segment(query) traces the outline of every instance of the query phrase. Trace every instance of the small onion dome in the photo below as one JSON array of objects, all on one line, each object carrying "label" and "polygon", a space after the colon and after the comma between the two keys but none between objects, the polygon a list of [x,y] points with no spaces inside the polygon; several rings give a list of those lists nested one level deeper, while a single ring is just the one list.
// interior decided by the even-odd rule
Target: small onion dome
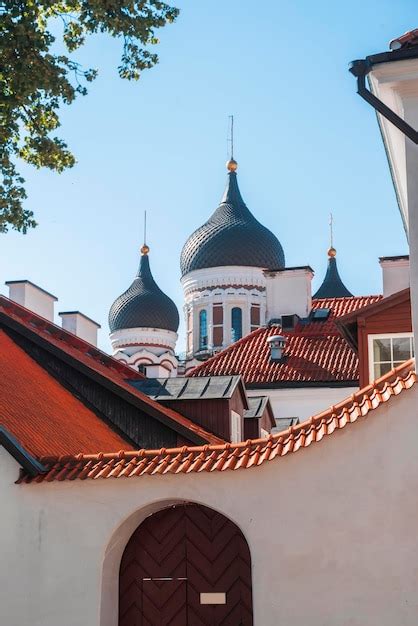
[{"label": "small onion dome", "polygon": [[328,251],[328,268],[324,279],[321,285],[317,291],[313,296],[313,298],[328,298],[351,297],[352,295],[345,286],[340,277],[337,266],[336,256],[337,252],[334,247],[330,247]]},{"label": "small onion dome", "polygon": [[148,254],[149,248],[145,244],[141,249],[142,254],[137,275],[129,288],[115,300],[110,309],[109,316],[109,325],[111,333],[117,330],[132,328],[149,328],[162,329],[177,332],[179,324],[179,316],[177,308],[173,301],[165,294],[161,290],[156,283],[151,273]]},{"label": "small onion dome", "polygon": [[232,159],[227,162],[228,180],[226,188],[220,204],[208,221],[195,231],[186,242],[181,253],[181,272],[183,276],[192,271],[200,269],[224,266],[242,266],[257,267],[269,269],[283,269],[285,265],[285,259],[283,249],[277,237],[265,227],[259,223],[246,206],[241,196],[238,185],[236,170],[238,166],[236,160]]}]

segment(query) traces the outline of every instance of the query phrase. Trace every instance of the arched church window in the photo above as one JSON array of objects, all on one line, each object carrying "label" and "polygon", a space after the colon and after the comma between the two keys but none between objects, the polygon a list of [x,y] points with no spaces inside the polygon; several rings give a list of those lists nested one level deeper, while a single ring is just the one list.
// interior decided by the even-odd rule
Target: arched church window
[{"label": "arched church window", "polygon": [[206,349],[208,345],[207,321],[207,310],[201,310],[199,314],[199,349],[202,350]]},{"label": "arched church window", "polygon": [[242,309],[237,307],[233,307],[231,313],[231,319],[232,337],[232,341],[234,342],[242,338]]}]

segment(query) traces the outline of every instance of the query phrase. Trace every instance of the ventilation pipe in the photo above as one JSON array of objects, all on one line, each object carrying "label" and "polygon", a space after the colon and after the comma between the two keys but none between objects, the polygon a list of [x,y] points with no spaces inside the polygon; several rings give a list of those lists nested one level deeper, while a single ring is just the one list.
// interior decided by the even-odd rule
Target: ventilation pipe
[{"label": "ventilation pipe", "polygon": [[267,338],[267,342],[269,346],[270,350],[270,360],[273,362],[280,362],[283,357],[283,353],[287,340],[286,336],[278,335],[274,335]]}]

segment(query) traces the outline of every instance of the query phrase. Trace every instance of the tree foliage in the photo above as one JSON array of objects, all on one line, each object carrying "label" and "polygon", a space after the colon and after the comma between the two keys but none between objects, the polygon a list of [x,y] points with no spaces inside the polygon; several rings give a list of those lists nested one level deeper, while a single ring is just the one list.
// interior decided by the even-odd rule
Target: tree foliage
[{"label": "tree foliage", "polygon": [[[143,70],[153,67],[158,61],[158,56],[149,48],[158,43],[155,31],[176,19],[179,10],[157,0],[0,0],[0,162],[1,166],[0,191],[0,232],[6,232],[11,227],[24,233],[36,224],[32,212],[23,207],[26,196],[23,179],[16,168],[16,159],[20,158],[38,168],[44,167],[60,172],[74,165],[75,160],[65,142],[55,134],[60,124],[58,113],[61,104],[71,104],[78,95],[87,95],[86,85],[97,76],[96,70],[81,67],[71,56],[92,33],[105,33],[121,41],[121,61],[117,71],[122,79],[137,80]],[[60,21],[65,54],[54,53],[56,37],[50,31],[56,20]]]}]

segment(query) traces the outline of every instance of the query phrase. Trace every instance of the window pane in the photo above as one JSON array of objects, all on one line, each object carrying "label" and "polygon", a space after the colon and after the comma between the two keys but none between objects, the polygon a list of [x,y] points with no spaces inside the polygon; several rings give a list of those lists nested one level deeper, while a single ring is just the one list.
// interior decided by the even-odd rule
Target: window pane
[{"label": "window pane", "polygon": [[393,338],[393,361],[404,361],[408,360],[411,356],[411,343],[409,337],[402,338]]},{"label": "window pane", "polygon": [[384,338],[380,339],[374,339],[373,342],[374,358],[374,362],[391,361],[391,351],[390,346],[391,342],[390,338]]},{"label": "window pane", "polygon": [[392,365],[389,361],[389,363],[379,363],[375,364],[374,369],[374,377],[375,379],[381,377],[392,369]]},{"label": "window pane", "polygon": [[206,310],[202,310],[199,314],[199,349],[202,350],[206,348],[208,344],[207,329],[207,314]]},{"label": "window pane", "polygon": [[232,339],[233,342],[241,339],[242,335],[242,312],[241,308],[234,307],[231,312]]}]

